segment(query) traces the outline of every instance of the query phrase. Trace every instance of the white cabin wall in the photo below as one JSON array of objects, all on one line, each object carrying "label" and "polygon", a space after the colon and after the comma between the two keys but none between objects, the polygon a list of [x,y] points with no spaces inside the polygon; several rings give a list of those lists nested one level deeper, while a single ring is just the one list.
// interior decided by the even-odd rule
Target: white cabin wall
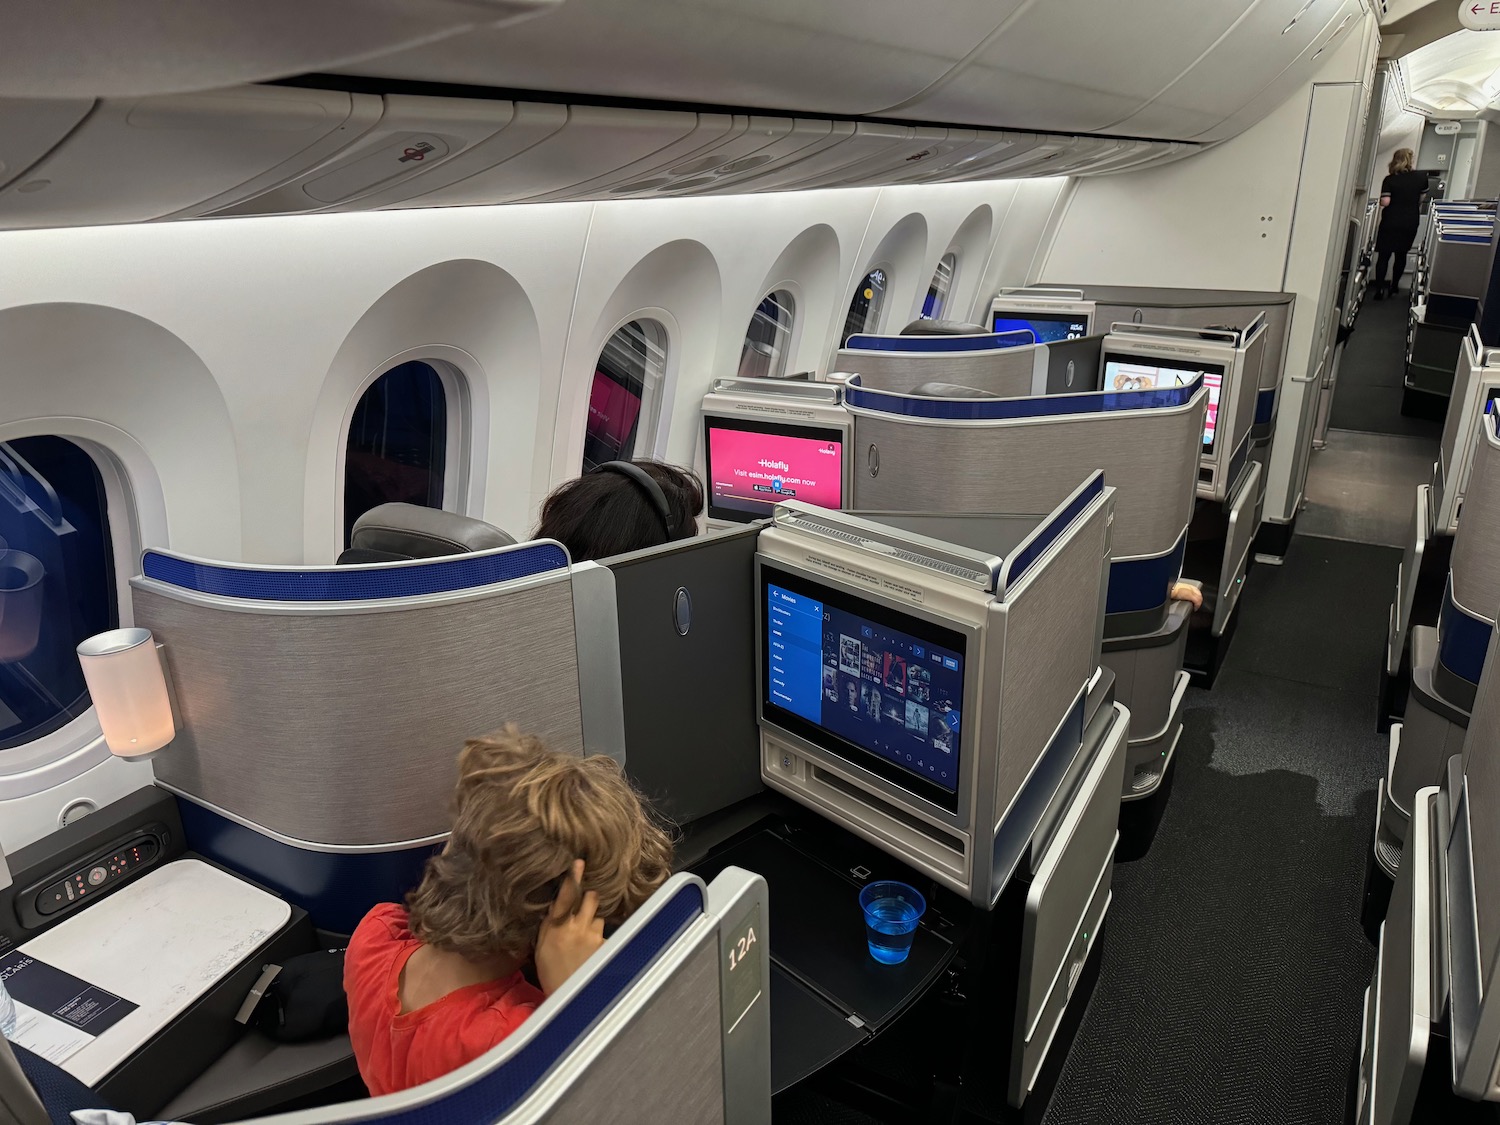
[{"label": "white cabin wall", "polygon": [[[894,270],[881,328],[894,332],[917,314],[939,257],[954,249],[960,257],[945,316],[980,317],[996,287],[1024,283],[1072,186],[1063,179],[662,200],[435,209],[0,233],[0,440],[42,433],[70,436],[107,459],[129,490],[109,505],[123,587],[143,546],[165,547],[208,558],[274,564],[328,563],[341,546],[342,457],[350,415],[364,386],[393,363],[412,358],[440,359],[463,373],[470,388],[472,420],[462,509],[525,536],[545,493],[579,469],[591,376],[602,344],[618,325],[638,315],[654,315],[669,328],[668,373],[656,454],[692,464],[699,438],[698,404],[714,377],[734,374],[752,312],[767,291],[790,288],[797,302],[789,370],[827,371],[855,284],[878,262]],[[102,805],[151,780],[150,763],[124,763],[108,755],[91,711],[48,738],[0,755],[0,846],[13,850],[55,829],[62,809],[80,798]]]},{"label": "white cabin wall", "polygon": [[[674,200],[441,209],[0,233],[0,315],[9,318],[0,423],[8,436],[62,429],[36,420],[63,415],[121,429],[145,449],[132,462],[159,475],[164,524],[142,528],[141,542],[210,557],[282,564],[330,561],[337,554],[343,432],[360,390],[399,358],[447,358],[472,385],[474,422],[465,509],[522,535],[529,530],[540,499],[580,463],[589,378],[605,338],[634,315],[654,315],[669,328],[667,396],[656,453],[690,462],[697,428],[691,414],[714,376],[733,373],[751,313],[768,290],[790,284],[799,296],[792,369],[826,370],[854,283],[875,263],[893,268],[882,328],[894,332],[916,315],[940,255],[957,248],[961,260],[947,315],[972,317],[998,285],[1021,283],[1066,181],[1058,179]],[[136,335],[158,338],[157,351],[121,348]],[[90,398],[108,387],[120,400]]]},{"label": "white cabin wall", "polygon": [[1362,32],[1343,38],[1313,80],[1259,123],[1214,150],[1165,167],[1078,182],[1035,279],[1046,284],[1102,284],[1284,291],[1297,293],[1282,384],[1264,511],[1267,521],[1291,521],[1301,503],[1315,390],[1311,385],[1327,355],[1335,325],[1331,310],[1347,219],[1363,169],[1354,170],[1364,106],[1369,96],[1379,35],[1373,17],[1366,15]]}]

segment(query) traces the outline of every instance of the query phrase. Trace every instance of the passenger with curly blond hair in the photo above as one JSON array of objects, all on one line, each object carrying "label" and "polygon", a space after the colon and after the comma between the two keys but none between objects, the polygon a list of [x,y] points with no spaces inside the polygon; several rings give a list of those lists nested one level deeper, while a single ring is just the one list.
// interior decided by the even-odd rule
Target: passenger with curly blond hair
[{"label": "passenger with curly blond hair", "polygon": [[351,1040],[361,1075],[372,1096],[395,1092],[442,1076],[485,1053],[513,1031],[603,944],[605,927],[625,921],[671,874],[672,842],[611,758],[557,752],[511,726],[496,734],[467,742],[460,756],[451,835],[442,852],[429,859],[423,879],[405,903],[377,905],[358,925],[346,953],[344,983],[349,1002]]}]

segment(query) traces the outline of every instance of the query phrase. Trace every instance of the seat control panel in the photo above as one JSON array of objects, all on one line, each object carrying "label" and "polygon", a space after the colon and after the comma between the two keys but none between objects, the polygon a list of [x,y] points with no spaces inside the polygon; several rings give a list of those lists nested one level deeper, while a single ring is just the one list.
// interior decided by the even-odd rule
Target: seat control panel
[{"label": "seat control panel", "polygon": [[162,852],[154,837],[143,835],[128,842],[107,856],[98,857],[96,861],[79,868],[55,883],[38,892],[35,904],[39,914],[48,915],[55,913],[82,899],[90,893],[98,894],[103,888],[122,881],[127,874],[149,865]]},{"label": "seat control panel", "polygon": [[18,896],[17,905],[21,920],[50,923],[123,885],[157,864],[166,856],[168,838],[166,825],[147,824],[114,841],[108,846],[75,859],[64,869],[27,888]]}]

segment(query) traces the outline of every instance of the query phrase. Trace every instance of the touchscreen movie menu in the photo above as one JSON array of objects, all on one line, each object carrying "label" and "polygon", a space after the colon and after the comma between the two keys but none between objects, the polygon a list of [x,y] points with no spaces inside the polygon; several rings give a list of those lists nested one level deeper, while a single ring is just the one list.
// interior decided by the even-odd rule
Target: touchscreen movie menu
[{"label": "touchscreen movie menu", "polygon": [[768,570],[762,572],[766,614],[765,715],[788,729],[923,796],[953,809],[958,782],[965,640],[961,634],[860,599],[855,595]]}]

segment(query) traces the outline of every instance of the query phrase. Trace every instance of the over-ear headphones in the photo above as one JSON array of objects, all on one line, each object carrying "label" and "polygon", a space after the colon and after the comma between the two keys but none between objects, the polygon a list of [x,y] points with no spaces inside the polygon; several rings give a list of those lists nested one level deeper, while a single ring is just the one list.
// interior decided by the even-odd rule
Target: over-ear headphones
[{"label": "over-ear headphones", "polygon": [[677,529],[671,508],[661,487],[651,475],[639,466],[630,462],[617,460],[598,465],[590,472],[594,473],[609,472],[623,476],[631,480],[648,498],[661,520],[669,541],[675,538]]}]

